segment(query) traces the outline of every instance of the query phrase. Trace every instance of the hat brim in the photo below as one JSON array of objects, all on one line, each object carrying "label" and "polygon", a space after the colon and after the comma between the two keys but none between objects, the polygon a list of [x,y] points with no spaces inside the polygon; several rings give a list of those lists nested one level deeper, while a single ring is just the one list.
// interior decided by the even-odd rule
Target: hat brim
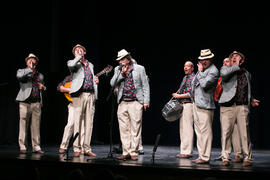
[{"label": "hat brim", "polygon": [[207,56],[199,56],[198,59],[200,60],[209,59],[214,57],[214,54],[213,53]]},{"label": "hat brim", "polygon": [[29,57],[25,58],[26,63],[28,60],[29,59],[31,58],[36,59],[37,62],[39,62],[39,59],[36,57]]},{"label": "hat brim", "polygon": [[78,48],[78,47],[83,49],[86,54],[86,48],[84,46],[80,45],[77,45],[73,47],[72,52],[75,56],[75,49]]},{"label": "hat brim", "polygon": [[116,61],[118,61],[131,54],[129,52],[128,54],[121,56],[116,59]]},{"label": "hat brim", "polygon": [[231,59],[234,54],[237,54],[243,58],[241,59],[245,59],[245,57],[242,53],[238,52],[234,52],[229,55],[229,59]]}]

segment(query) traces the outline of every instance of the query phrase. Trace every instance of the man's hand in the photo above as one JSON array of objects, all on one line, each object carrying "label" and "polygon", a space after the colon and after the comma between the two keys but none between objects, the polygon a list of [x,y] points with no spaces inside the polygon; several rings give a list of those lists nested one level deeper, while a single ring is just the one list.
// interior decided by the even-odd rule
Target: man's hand
[{"label": "man's hand", "polygon": [[122,74],[126,74],[128,71],[128,66],[123,66],[121,72]]},{"label": "man's hand", "polygon": [[46,90],[46,88],[42,83],[38,83],[39,89],[42,90]]},{"label": "man's hand", "polygon": [[86,61],[83,55],[79,55],[81,56],[80,62],[83,64],[84,64],[84,66],[88,65],[86,63]]},{"label": "man's hand", "polygon": [[259,103],[260,101],[256,99],[252,99],[251,104],[252,108],[253,107],[259,106]]},{"label": "man's hand", "polygon": [[70,88],[67,88],[63,86],[60,86],[59,90],[60,88],[60,92],[67,93],[71,92],[70,91]]},{"label": "man's hand", "polygon": [[97,84],[99,84],[99,78],[96,76],[94,76],[94,82]]},{"label": "man's hand", "polygon": [[182,97],[178,94],[176,93],[173,93],[172,96],[177,99],[180,98]]},{"label": "man's hand", "polygon": [[198,69],[199,72],[203,71],[203,64],[202,66],[201,62],[197,62],[199,63],[197,65]]},{"label": "man's hand", "polygon": [[150,105],[148,104],[144,104],[143,107],[145,111],[147,108],[149,108]]},{"label": "man's hand", "polygon": [[118,94],[119,90],[119,86],[117,85],[114,90],[114,93],[117,94]]}]

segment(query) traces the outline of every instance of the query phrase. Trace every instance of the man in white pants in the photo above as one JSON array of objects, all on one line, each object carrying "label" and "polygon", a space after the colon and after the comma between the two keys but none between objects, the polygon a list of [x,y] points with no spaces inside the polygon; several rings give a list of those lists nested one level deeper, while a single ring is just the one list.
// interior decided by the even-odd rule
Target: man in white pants
[{"label": "man in white pants", "polygon": [[138,154],[139,142],[141,138],[141,133],[142,117],[143,109],[145,110],[149,107],[150,99],[150,90],[148,81],[144,66],[133,64],[131,59],[130,53],[123,49],[118,52],[117,60],[120,65],[115,68],[113,77],[110,82],[112,87],[118,84],[118,91],[117,95],[118,109],[117,113],[119,125],[120,135],[121,140],[122,144],[122,155],[118,159],[122,160],[126,159],[130,159],[136,161],[138,160]]},{"label": "man in white pants", "polygon": [[19,128],[19,136],[18,140],[20,149],[20,153],[27,153],[27,146],[28,126],[30,122],[32,150],[35,153],[43,154],[44,153],[41,149],[40,144],[40,122],[41,118],[42,96],[42,91],[47,89],[44,85],[44,76],[38,72],[37,67],[39,61],[38,57],[31,53],[29,55],[25,60],[27,67],[23,69],[18,69],[16,76],[20,83],[20,89],[16,99],[19,103],[19,111],[20,115]]},{"label": "man in white pants", "polygon": [[184,69],[185,75],[180,85],[179,92],[177,93],[173,93],[172,96],[177,99],[182,103],[183,103],[183,110],[182,115],[179,122],[180,145],[180,153],[175,156],[178,158],[191,158],[193,155],[193,138],[194,134],[193,123],[193,104],[191,99],[192,95],[192,83],[195,76],[194,72],[194,66],[192,62],[191,61],[187,61],[184,65]]},{"label": "man in white pants", "polygon": [[[84,154],[91,157],[96,157],[96,154],[92,152],[91,145],[90,147],[92,134],[94,116],[95,110],[95,102],[97,98],[97,85],[99,82],[98,77],[94,75],[94,68],[93,64],[88,61],[85,57],[86,51],[85,47],[79,44],[75,45],[72,51],[74,55],[74,59],[68,61],[67,65],[72,75],[72,83],[70,89],[70,94],[72,98],[75,113],[74,118],[74,133],[81,132],[81,128],[83,123],[85,133],[83,146]],[[80,142],[82,138],[80,135],[75,141],[73,145],[74,157],[79,157],[81,153],[81,146]]]},{"label": "man in white pants", "polygon": [[252,165],[252,154],[250,138],[249,131],[249,109],[250,105],[254,107],[259,105],[259,101],[253,98],[251,94],[251,76],[249,72],[243,67],[243,63],[245,62],[245,58],[243,54],[239,52],[235,51],[228,56],[232,62],[232,67],[224,66],[221,67],[220,74],[223,80],[223,85],[222,83],[223,91],[219,100],[222,125],[222,166],[227,166],[230,164],[229,159],[229,151],[227,148],[230,141],[235,123],[237,124],[238,131],[240,135],[242,149],[244,162],[243,163],[244,167]]},{"label": "man in white pants", "polygon": [[[141,132],[141,137],[139,141],[139,146],[137,151],[138,153],[138,155],[142,155],[144,154],[142,142],[142,134]],[[122,154],[122,145],[120,141],[119,148],[120,149],[116,149],[116,152],[121,152]],[[131,58],[131,62],[134,64],[138,64],[136,60],[133,58]],[[117,96],[118,90],[118,86],[116,86],[114,90],[114,92]],[[149,79],[147,75],[148,80],[149,82]],[[142,127],[141,130],[142,132]]]},{"label": "man in white pants", "polygon": [[[234,154],[234,158],[233,162],[238,163],[242,162],[243,160],[243,156],[241,146],[241,142],[238,130],[237,124],[235,122],[233,129],[232,135],[230,139],[229,138],[227,145],[226,150],[228,154],[231,154],[233,148]],[[230,58],[225,58],[223,61],[223,66],[231,67],[232,66],[232,62],[231,62]],[[224,123],[224,121],[222,121],[222,115],[220,112],[221,133],[222,135],[223,126],[226,126],[226,121],[224,125],[221,123]],[[217,158],[213,159],[217,161],[222,161],[222,152],[221,155]],[[221,136],[221,143],[223,138]],[[220,82],[222,85],[222,79],[221,82]],[[218,101],[219,99],[215,100]],[[219,78],[223,79],[221,77]],[[224,165],[226,165],[225,163]],[[229,165],[228,163],[227,165]],[[230,161],[230,158],[229,159]]]},{"label": "man in white pants", "polygon": [[[68,120],[66,126],[65,126],[63,135],[59,150],[59,152],[60,154],[65,153],[66,149],[67,150],[69,143],[69,141],[71,137],[74,133],[74,109],[72,105],[72,101],[71,101],[68,106]],[[57,89],[59,91],[63,93],[69,93],[70,91],[70,89],[66,87],[65,86],[66,83],[70,83],[71,81],[71,75],[67,76],[66,76],[64,80],[58,84]],[[81,155],[84,152],[82,146],[83,146],[84,136],[84,129],[83,124],[82,122],[81,133],[80,131],[81,141]]]},{"label": "man in white pants", "polygon": [[197,65],[198,67],[198,71],[194,79],[194,104],[193,108],[194,116],[194,125],[197,138],[197,146],[199,157],[195,160],[191,161],[197,164],[208,164],[210,160],[212,144],[212,137],[213,139],[212,130],[212,124],[215,106],[214,99],[214,94],[217,83],[218,82],[219,72],[215,65],[212,63],[214,55],[209,49],[205,49],[200,51],[202,52],[199,57],[199,61]]}]

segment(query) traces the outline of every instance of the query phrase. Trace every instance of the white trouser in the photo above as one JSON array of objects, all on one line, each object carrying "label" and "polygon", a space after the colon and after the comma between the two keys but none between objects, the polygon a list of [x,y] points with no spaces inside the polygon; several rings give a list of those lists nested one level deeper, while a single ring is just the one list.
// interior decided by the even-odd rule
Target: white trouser
[{"label": "white trouser", "polygon": [[139,101],[135,101],[127,102],[123,101],[119,104],[117,113],[118,117],[120,136],[122,144],[123,155],[127,155],[128,154],[133,155],[137,155],[137,151],[139,147],[141,136],[142,119],[143,105],[138,102]]},{"label": "white trouser", "polygon": [[[66,126],[65,126],[63,135],[61,143],[60,148],[65,149],[67,149],[69,144],[69,141],[71,137],[74,133],[74,109],[72,105],[72,103],[71,102],[68,106],[68,120]],[[81,133],[80,131],[81,135],[80,133],[81,139],[81,146],[83,145],[84,137],[84,127],[82,122]]]},{"label": "white trouser", "polygon": [[252,161],[252,154],[250,138],[249,133],[249,118],[248,120],[249,109],[247,105],[232,105],[234,106],[226,107],[222,106],[220,107],[222,130],[222,152],[223,160],[228,160],[229,158],[230,152],[228,148],[231,142],[230,139],[231,139],[235,123],[236,123],[241,141],[241,143],[243,155],[244,160]]},{"label": "white trouser", "polygon": [[[75,152],[79,152],[83,149],[85,153],[87,153],[91,151],[91,146],[90,146],[92,134],[93,125],[93,121],[95,110],[95,97],[94,93],[89,93],[83,92],[77,97],[72,97],[72,99],[75,115],[73,116],[74,118],[74,133],[75,135],[78,131],[80,133],[79,137],[75,140],[73,145],[74,151]],[[84,137],[83,145],[81,148],[81,143],[80,143],[83,137],[81,135],[82,127],[84,127],[85,136]]]},{"label": "white trouser", "polygon": [[36,151],[41,150],[40,145],[40,130],[41,110],[41,106],[40,102],[32,103],[28,103],[20,102],[19,105],[20,122],[19,123],[19,138],[18,138],[20,150],[26,150],[27,148],[27,141],[28,131],[29,121],[31,122],[30,127],[31,136],[32,150],[32,151]]},{"label": "white trouser", "polygon": [[193,154],[193,139],[194,135],[193,122],[193,103],[184,103],[183,105],[183,109],[182,116],[180,119],[179,127],[180,139],[180,153],[183,154]]},{"label": "white trouser", "polygon": [[206,161],[209,161],[211,156],[212,141],[213,137],[212,132],[212,125],[214,110],[210,110],[204,109],[197,107],[195,103],[194,103],[193,107],[194,115],[194,125],[197,138],[197,147],[199,155],[199,158]]}]

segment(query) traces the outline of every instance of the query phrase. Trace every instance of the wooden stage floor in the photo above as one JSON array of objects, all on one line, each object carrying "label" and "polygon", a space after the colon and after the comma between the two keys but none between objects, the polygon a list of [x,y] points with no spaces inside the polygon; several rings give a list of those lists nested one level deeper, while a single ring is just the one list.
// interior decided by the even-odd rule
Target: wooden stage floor
[{"label": "wooden stage floor", "polygon": [[[233,163],[228,167],[224,167],[220,166],[220,161],[214,161],[214,158],[218,157],[220,153],[220,149],[212,149],[211,159],[210,164],[202,165],[196,165],[190,161],[197,158],[197,152],[195,148],[193,158],[189,159],[177,159],[175,154],[179,153],[179,147],[175,146],[159,146],[155,154],[154,164],[152,158],[153,146],[148,145],[144,145],[144,155],[139,155],[139,161],[130,161],[132,160],[121,161],[108,157],[110,149],[110,145],[92,145],[92,151],[97,154],[96,158],[89,157],[83,155],[73,158],[73,150],[69,152],[69,159],[67,160],[65,155],[58,154],[58,146],[54,145],[46,146],[42,146],[46,154],[41,155],[29,152],[26,154],[20,154],[17,146],[11,145],[1,145],[0,148],[0,179],[19,179],[23,178],[32,179],[48,179],[52,180],[73,179],[100,179],[130,179],[134,180],[149,179],[161,180],[188,179],[192,180],[199,179],[208,180],[229,179],[233,180],[240,179],[254,179],[258,180],[265,179],[270,179],[270,150],[253,150],[254,161],[252,167],[243,167],[241,163]],[[113,153],[113,157],[119,156],[120,154]]]}]

